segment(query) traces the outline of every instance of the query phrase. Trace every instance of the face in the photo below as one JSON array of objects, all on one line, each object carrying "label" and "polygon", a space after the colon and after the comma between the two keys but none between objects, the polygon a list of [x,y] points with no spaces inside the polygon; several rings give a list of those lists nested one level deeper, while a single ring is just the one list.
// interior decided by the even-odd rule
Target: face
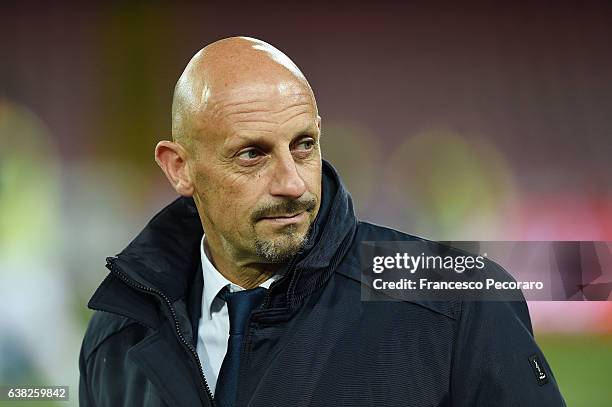
[{"label": "face", "polygon": [[224,91],[211,96],[204,123],[198,131],[196,151],[191,160],[190,169],[194,185],[194,195],[209,244],[220,247],[234,259],[267,263],[283,263],[297,253],[307,239],[308,233],[319,209],[321,193],[321,155],[319,146],[320,122],[311,93],[302,86],[289,83],[271,85],[260,85]]}]

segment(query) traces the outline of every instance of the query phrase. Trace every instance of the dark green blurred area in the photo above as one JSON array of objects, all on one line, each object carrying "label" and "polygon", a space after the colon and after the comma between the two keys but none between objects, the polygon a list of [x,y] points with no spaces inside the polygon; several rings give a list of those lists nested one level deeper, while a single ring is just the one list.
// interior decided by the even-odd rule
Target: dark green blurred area
[{"label": "dark green blurred area", "polygon": [[612,407],[612,335],[537,335],[537,340],[549,363],[554,373],[562,393],[569,407]]}]

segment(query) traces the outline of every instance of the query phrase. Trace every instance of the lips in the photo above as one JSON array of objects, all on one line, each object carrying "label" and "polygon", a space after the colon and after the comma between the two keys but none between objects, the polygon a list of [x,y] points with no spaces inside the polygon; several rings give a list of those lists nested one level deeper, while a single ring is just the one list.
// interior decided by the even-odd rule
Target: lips
[{"label": "lips", "polygon": [[300,213],[281,215],[276,215],[263,217],[262,219],[267,219],[284,218],[291,218],[296,216],[302,213],[303,212],[298,212]]},{"label": "lips", "polygon": [[280,224],[285,224],[298,223],[302,221],[306,216],[306,211],[293,214],[288,214],[272,216],[264,217],[259,220],[266,222],[270,222]]}]

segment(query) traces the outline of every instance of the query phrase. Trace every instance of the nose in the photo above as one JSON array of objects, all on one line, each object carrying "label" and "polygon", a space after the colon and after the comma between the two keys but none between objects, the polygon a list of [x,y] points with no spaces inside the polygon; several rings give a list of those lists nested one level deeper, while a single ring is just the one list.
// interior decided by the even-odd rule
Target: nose
[{"label": "nose", "polygon": [[286,156],[278,158],[274,170],[273,180],[270,189],[271,195],[297,199],[301,197],[306,191],[306,185],[299,173],[295,162],[292,155],[290,153]]}]

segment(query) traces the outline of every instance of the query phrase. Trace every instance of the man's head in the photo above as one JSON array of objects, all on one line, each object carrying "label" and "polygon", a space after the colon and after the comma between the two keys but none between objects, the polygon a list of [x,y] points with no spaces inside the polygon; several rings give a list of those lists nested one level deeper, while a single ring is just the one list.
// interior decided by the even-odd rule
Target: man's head
[{"label": "man's head", "polygon": [[155,149],[156,160],[177,192],[184,196],[193,196],[210,246],[238,264],[259,263],[282,263],[294,255],[302,246],[319,209],[321,193],[320,121],[314,96],[308,82],[294,63],[280,51],[263,41],[244,37],[232,37],[215,42],[202,49],[191,59],[176,85],[172,110],[172,141],[161,141]]}]

